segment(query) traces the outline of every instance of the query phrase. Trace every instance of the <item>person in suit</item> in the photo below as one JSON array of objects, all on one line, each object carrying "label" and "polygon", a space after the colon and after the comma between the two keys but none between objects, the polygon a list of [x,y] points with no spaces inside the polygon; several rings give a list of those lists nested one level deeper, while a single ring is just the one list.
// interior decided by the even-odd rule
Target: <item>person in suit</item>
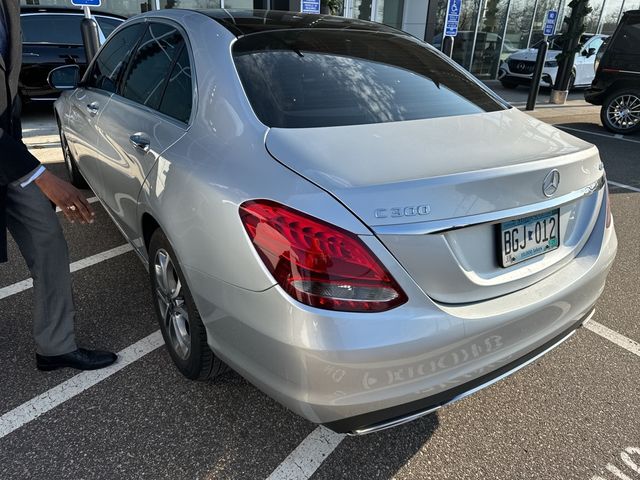
[{"label": "person in suit", "polygon": [[36,367],[42,371],[68,367],[84,370],[103,368],[116,361],[115,353],[77,348],[74,335],[74,311],[67,245],[58,219],[52,204],[58,205],[71,222],[92,223],[94,213],[82,193],[47,170],[28,150],[21,140],[20,104],[17,92],[22,53],[19,0],[0,0],[0,262],[7,262],[7,228],[15,240],[32,274],[35,300],[33,327],[36,346]]}]

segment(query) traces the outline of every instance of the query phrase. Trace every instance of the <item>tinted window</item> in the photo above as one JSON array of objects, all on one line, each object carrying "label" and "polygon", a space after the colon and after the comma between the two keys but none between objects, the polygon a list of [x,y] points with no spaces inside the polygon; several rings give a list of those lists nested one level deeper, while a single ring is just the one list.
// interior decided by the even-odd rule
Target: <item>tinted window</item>
[{"label": "tinted window", "polygon": [[146,24],[138,23],[125,28],[109,39],[97,57],[87,78],[87,85],[111,92],[115,92],[119,75],[126,63],[131,52],[134,48]]},{"label": "tinted window", "polygon": [[106,17],[101,17],[95,16],[96,20],[100,28],[103,33],[106,39],[123,21]]},{"label": "tinted window", "polygon": [[[83,15],[45,14],[37,14],[33,15],[25,15],[21,16],[21,22],[23,42],[28,43],[47,43],[71,45],[82,45],[81,24]],[[120,25],[123,21],[117,19],[105,17],[95,17],[106,39],[116,27]]]},{"label": "tinted window", "polygon": [[122,90],[122,96],[144,105],[157,109],[160,102],[166,81],[171,69],[174,58],[184,44],[184,40],[178,31],[169,25],[156,23],[150,25],[142,39],[135,54],[132,59],[124,80]]},{"label": "tinted window", "polygon": [[626,53],[634,53],[638,51],[638,47],[640,44],[640,18],[629,17],[627,21],[619,27],[620,29],[616,36],[613,48],[614,51],[618,51]]},{"label": "tinted window", "polygon": [[469,114],[500,110],[505,107],[467,75],[445,61],[435,52],[410,37],[373,32],[351,31],[291,30],[256,34],[240,38],[234,46],[234,57],[241,80],[256,114],[268,126],[289,128],[378,123]]},{"label": "tinted window", "polygon": [[82,17],[81,15],[47,14],[36,14],[34,15],[25,15],[21,16],[22,37],[24,43],[39,43],[70,44],[83,45],[80,28]]},{"label": "tinted window", "polygon": [[159,110],[164,113],[181,121],[187,123],[191,115],[192,103],[192,75],[188,52],[186,46],[184,46],[175,64],[168,81],[166,88]]}]

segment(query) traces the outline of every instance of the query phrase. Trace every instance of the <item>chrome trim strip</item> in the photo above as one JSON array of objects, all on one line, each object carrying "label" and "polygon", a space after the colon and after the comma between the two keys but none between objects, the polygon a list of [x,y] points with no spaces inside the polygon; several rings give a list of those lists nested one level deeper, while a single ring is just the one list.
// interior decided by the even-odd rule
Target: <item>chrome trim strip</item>
[{"label": "chrome trim strip", "polygon": [[590,195],[602,189],[605,183],[605,178],[603,174],[598,180],[585,187],[562,196],[538,203],[502,210],[456,218],[424,222],[389,225],[372,226],[374,233],[381,235],[424,235],[444,232],[477,225],[495,223],[506,221],[559,207]]},{"label": "chrome trim strip", "polygon": [[[563,343],[573,335],[577,329],[576,328],[549,347],[533,357],[501,375],[492,379],[485,383],[467,391],[442,404],[420,412],[369,427],[358,429],[348,433],[349,436],[359,436],[380,431],[398,426],[407,423],[434,412],[442,408],[469,396],[506,378],[534,362]],[[586,324],[594,315],[596,309],[592,309],[585,319],[580,325]]]}]

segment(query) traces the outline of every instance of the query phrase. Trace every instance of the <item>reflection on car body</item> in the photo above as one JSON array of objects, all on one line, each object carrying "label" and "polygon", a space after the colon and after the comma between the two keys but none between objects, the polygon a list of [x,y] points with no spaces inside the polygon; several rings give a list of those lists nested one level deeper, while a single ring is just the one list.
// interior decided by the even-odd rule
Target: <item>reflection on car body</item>
[{"label": "reflection on car body", "polygon": [[[97,55],[77,89],[65,92],[55,105],[70,174],[81,173],[148,268],[155,306],[168,351],[179,370],[190,379],[212,378],[224,371],[225,363],[296,413],[339,432],[367,433],[413,420],[509,375],[559,344],[592,314],[617,248],[600,157],[595,147],[515,110],[438,51],[399,31],[371,22],[289,12],[216,10],[208,11],[167,10],[141,15],[119,27]],[[536,256],[541,244],[532,236],[530,251],[503,268],[499,227],[517,219],[532,225],[548,211],[560,225],[557,248]],[[556,192],[545,189],[545,178],[557,170]]]}]

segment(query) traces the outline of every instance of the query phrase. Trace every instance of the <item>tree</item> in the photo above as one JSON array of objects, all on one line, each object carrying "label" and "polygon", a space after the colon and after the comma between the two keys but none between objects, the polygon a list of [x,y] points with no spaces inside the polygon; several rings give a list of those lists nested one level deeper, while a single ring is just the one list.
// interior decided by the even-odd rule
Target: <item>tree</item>
[{"label": "tree", "polygon": [[571,9],[571,15],[564,18],[564,23],[568,26],[561,36],[560,41],[563,46],[562,52],[557,56],[558,66],[558,71],[555,84],[552,92],[551,99],[552,103],[564,103],[572,74],[576,54],[580,51],[580,40],[585,30],[584,22],[587,15],[593,11],[589,4],[589,0],[572,0],[568,5]]}]

